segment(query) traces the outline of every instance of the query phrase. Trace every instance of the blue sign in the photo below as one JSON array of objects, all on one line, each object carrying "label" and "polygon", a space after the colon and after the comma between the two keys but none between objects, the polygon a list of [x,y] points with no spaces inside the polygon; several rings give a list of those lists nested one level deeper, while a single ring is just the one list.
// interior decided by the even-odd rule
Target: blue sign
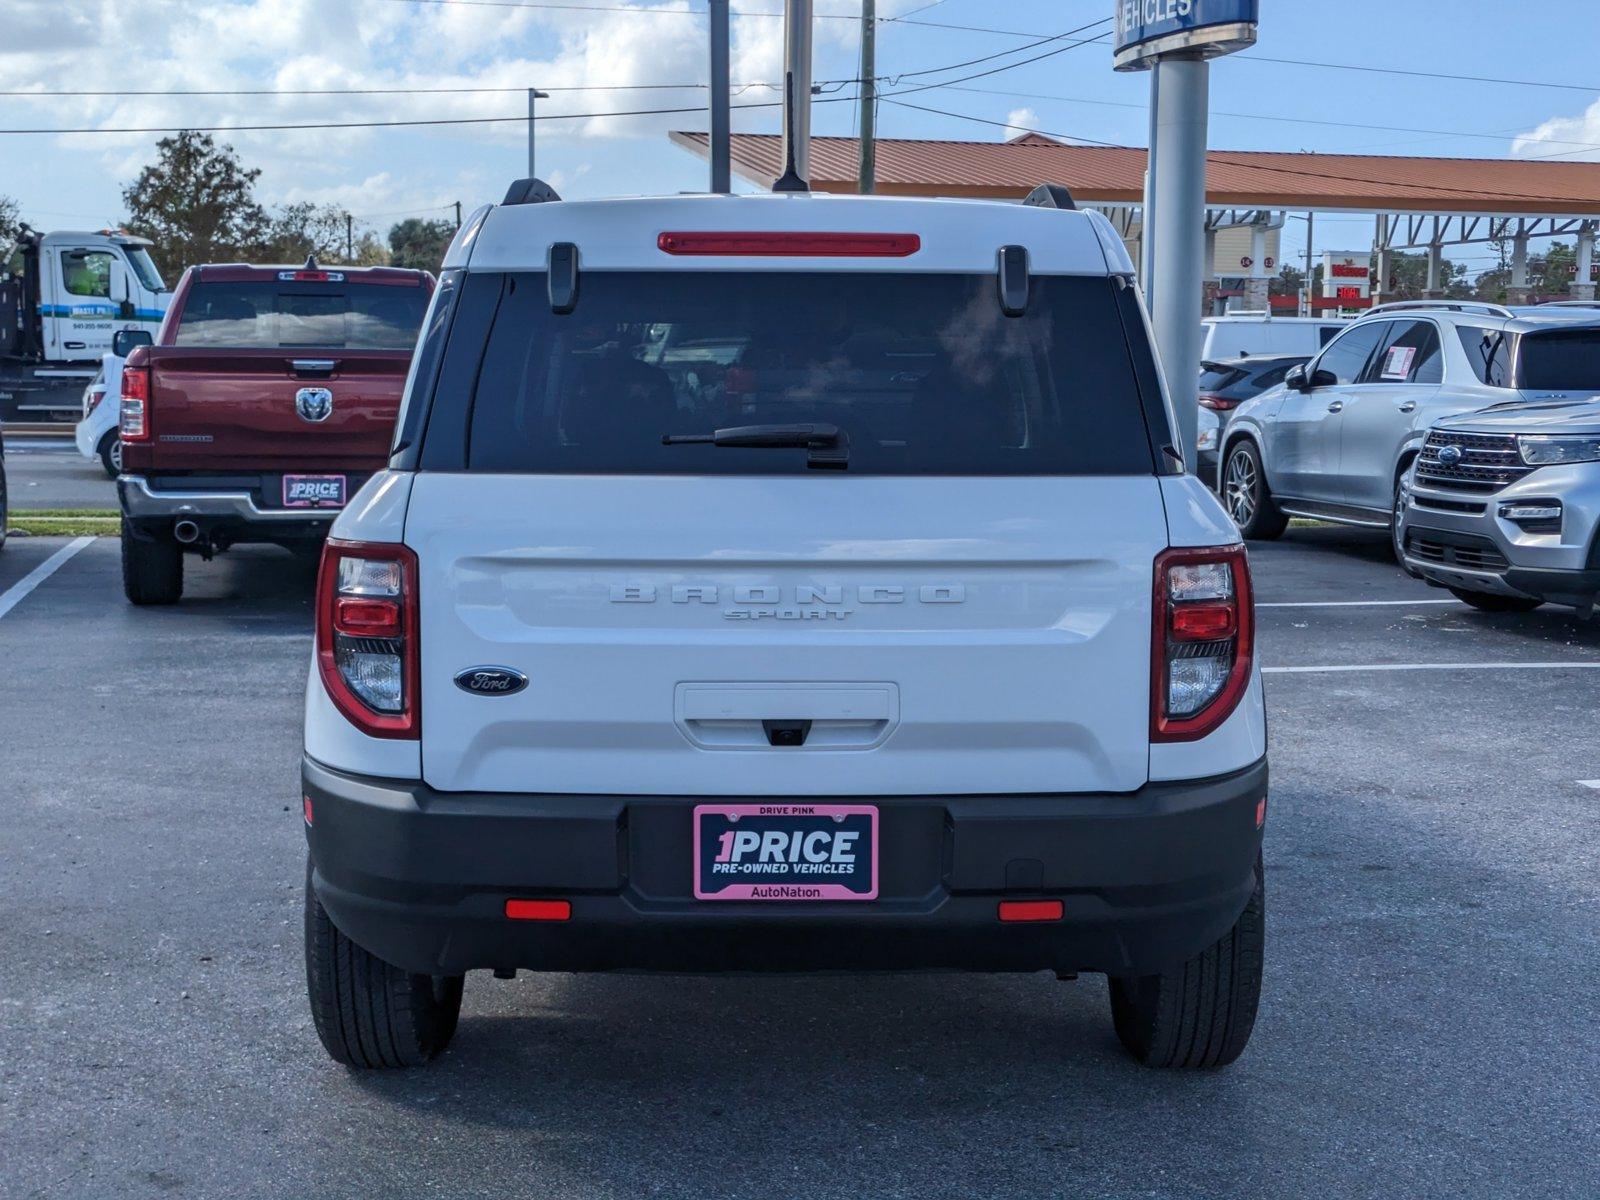
[{"label": "blue sign", "polygon": [[1183,51],[1213,58],[1254,44],[1259,16],[1259,0],[1116,0],[1115,66],[1121,71],[1148,67],[1152,59],[1162,54]]}]

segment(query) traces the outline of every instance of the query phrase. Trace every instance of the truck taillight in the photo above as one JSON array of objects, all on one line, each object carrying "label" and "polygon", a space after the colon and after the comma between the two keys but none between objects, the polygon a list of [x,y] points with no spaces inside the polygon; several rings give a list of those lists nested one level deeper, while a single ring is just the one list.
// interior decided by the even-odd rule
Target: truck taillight
[{"label": "truck taillight", "polygon": [[1237,707],[1249,684],[1252,666],[1254,614],[1249,571],[1244,547],[1170,548],[1155,559],[1154,570],[1151,725],[1151,741],[1169,742],[1197,740],[1216,730]]},{"label": "truck taillight", "polygon": [[414,553],[404,545],[329,539],[324,546],[317,591],[316,641],[319,672],[326,691],[340,712],[364,733],[382,738],[415,739],[421,734],[418,658],[417,563]]},{"label": "truck taillight", "polygon": [[119,427],[121,439],[125,442],[137,442],[149,440],[150,435],[149,401],[150,397],[150,368],[125,366],[122,373],[119,407]]}]

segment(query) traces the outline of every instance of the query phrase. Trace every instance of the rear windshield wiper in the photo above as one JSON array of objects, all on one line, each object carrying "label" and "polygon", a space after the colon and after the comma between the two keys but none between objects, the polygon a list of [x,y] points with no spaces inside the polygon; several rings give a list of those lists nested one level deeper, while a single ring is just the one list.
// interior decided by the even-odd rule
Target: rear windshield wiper
[{"label": "rear windshield wiper", "polygon": [[823,423],[802,424],[761,424],[717,429],[711,433],[662,435],[662,445],[697,444],[710,444],[720,447],[791,449],[806,449],[808,468],[842,470],[848,468],[848,438],[836,425]]}]

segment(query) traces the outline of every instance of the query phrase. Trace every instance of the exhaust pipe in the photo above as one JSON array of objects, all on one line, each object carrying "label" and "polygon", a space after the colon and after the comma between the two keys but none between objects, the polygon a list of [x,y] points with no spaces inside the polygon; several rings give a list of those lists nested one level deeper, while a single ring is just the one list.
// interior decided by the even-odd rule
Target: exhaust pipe
[{"label": "exhaust pipe", "polygon": [[200,529],[195,521],[187,519],[180,519],[174,524],[173,532],[175,539],[179,542],[186,545],[195,543],[200,535]]}]

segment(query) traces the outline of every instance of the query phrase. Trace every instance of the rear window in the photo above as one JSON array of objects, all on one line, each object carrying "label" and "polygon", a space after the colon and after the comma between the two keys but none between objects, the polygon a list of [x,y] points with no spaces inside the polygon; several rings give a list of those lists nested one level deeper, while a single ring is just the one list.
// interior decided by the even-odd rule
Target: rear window
[{"label": "rear window", "polygon": [[1529,390],[1552,391],[1600,391],[1600,329],[1587,328],[1522,335],[1519,351],[1520,387]]},{"label": "rear window", "polygon": [[186,347],[364,349],[412,349],[428,302],[427,288],[384,284],[287,282],[263,281],[200,281],[188,292],[173,344]]},{"label": "rear window", "polygon": [[1199,383],[1199,391],[1209,393],[1219,392],[1245,379],[1248,373],[1244,370],[1215,364],[1202,364],[1202,371]]},{"label": "rear window", "polygon": [[[492,288],[501,293],[488,329],[458,315],[435,406],[466,405],[466,465],[470,470],[504,472],[762,474],[807,472],[806,451],[662,443],[663,436],[758,424],[826,423],[844,431],[851,472],[887,474],[1150,474],[1154,468],[1141,398],[1111,279],[1035,276],[1027,314],[1009,319],[1000,311],[995,276],[862,273],[585,272],[572,314],[552,314],[544,274],[470,275],[462,314],[473,312],[472,290]],[[485,345],[481,358],[455,352],[464,338]]]}]

